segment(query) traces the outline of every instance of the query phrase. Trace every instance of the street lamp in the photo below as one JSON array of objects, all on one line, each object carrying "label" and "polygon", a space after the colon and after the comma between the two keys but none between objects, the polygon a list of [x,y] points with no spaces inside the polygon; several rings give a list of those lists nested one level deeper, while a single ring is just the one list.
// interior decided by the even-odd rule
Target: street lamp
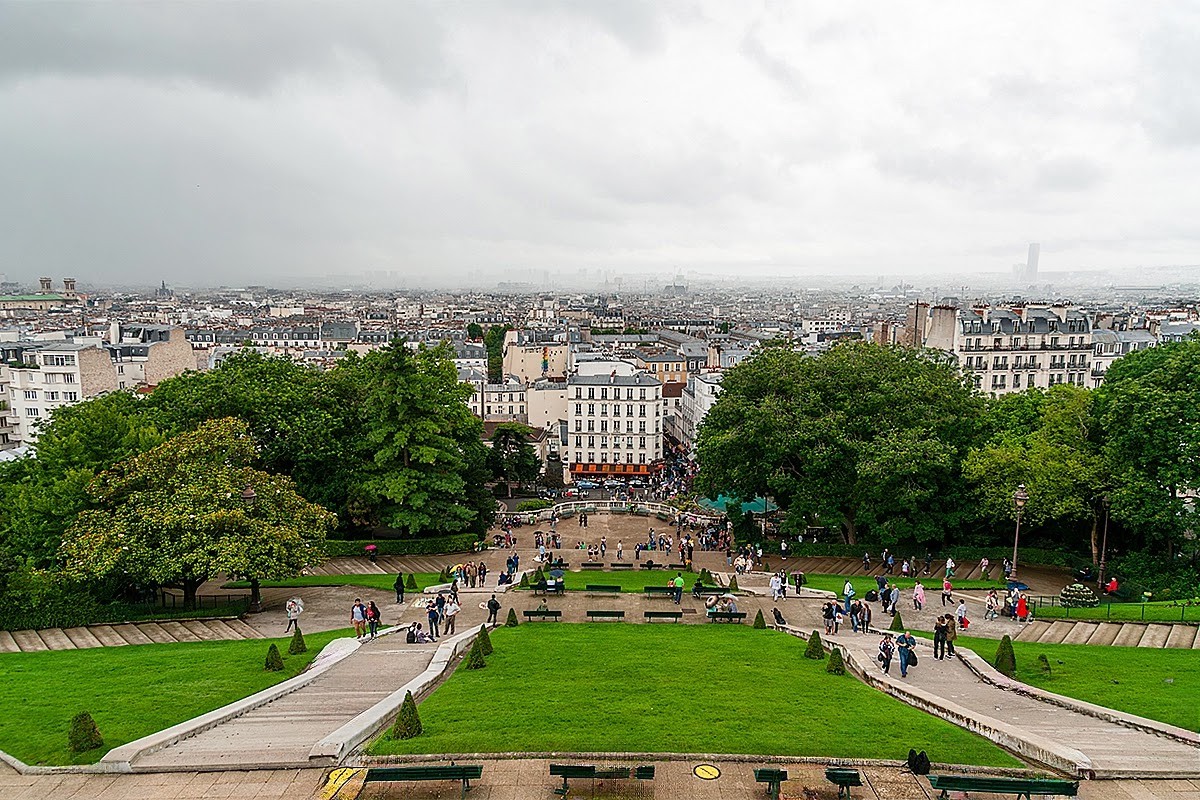
[{"label": "street lamp", "polygon": [[1012,561],[1012,566],[1009,577],[1014,580],[1017,576],[1017,568],[1019,537],[1020,527],[1023,510],[1029,498],[1024,483],[1018,485],[1017,491],[1014,494],[1013,498],[1017,512]]},{"label": "street lamp", "polygon": [[1105,516],[1102,546],[1099,568],[1099,586],[1103,591],[1106,566],[1106,557],[1107,537],[1111,499],[1106,495],[1101,498],[1101,503],[1104,510]]},{"label": "street lamp", "polygon": [[[262,612],[260,585],[259,579],[255,577],[250,577],[251,597],[249,611],[251,613],[258,613]],[[257,499],[257,494],[251,486],[247,485],[240,497],[247,510],[251,509],[254,505]]]}]

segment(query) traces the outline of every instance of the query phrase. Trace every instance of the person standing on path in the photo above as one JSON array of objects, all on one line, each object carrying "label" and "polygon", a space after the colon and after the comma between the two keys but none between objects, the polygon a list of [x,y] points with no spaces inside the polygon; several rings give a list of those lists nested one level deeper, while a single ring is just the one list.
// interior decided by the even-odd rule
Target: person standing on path
[{"label": "person standing on path", "polygon": [[998,616],[998,609],[1000,602],[995,589],[990,589],[985,600],[985,611],[984,620],[995,620]]},{"label": "person standing on path", "polygon": [[502,606],[497,600],[495,594],[492,594],[491,597],[487,603],[487,608],[489,612],[487,620],[487,624],[496,624],[498,612]]},{"label": "person standing on path", "polygon": [[684,580],[681,573],[677,573],[676,578],[672,580],[671,585],[674,590],[674,603],[677,605],[681,604],[681,600],[684,586]]},{"label": "person standing on path", "polygon": [[363,604],[360,598],[356,598],[351,613],[351,621],[355,631],[356,638],[360,638],[365,635],[366,629],[366,608]]},{"label": "person standing on path", "polygon": [[935,660],[944,660],[947,641],[947,628],[944,616],[938,616],[934,626],[934,634],[933,643]]},{"label": "person standing on path", "polygon": [[398,572],[394,586],[396,594],[396,603],[401,605],[404,601],[405,586],[404,583],[404,577],[402,572]]},{"label": "person standing on path", "polygon": [[437,604],[433,600],[429,600],[426,604],[426,609],[430,636],[435,640],[440,636],[439,629],[440,615]]},{"label": "person standing on path", "polygon": [[885,674],[889,674],[891,660],[895,651],[895,646],[893,641],[892,634],[889,632],[884,634],[883,638],[879,645],[879,660],[882,666],[882,670]]},{"label": "person standing on path", "polygon": [[923,575],[931,575],[932,555],[931,551],[927,551],[924,561]]},{"label": "person standing on path", "polygon": [[373,600],[368,603],[366,614],[369,630],[369,635],[371,639],[375,639],[381,619],[381,612]]},{"label": "person standing on path", "polygon": [[896,643],[899,655],[899,660],[902,678],[906,678],[909,664],[911,660],[916,643],[915,637],[907,630],[897,638]]},{"label": "person standing on path", "polygon": [[616,556],[618,562],[623,561],[623,543],[619,540],[616,547]]},{"label": "person standing on path", "polygon": [[294,626],[298,631],[298,618],[303,609],[303,605],[299,598],[292,598],[288,600],[285,608],[288,621],[285,633],[290,632]]},{"label": "person standing on path", "polygon": [[455,624],[457,615],[461,609],[461,607],[455,598],[451,598],[447,603],[444,609],[444,628],[443,633],[446,635],[454,634],[456,630]]},{"label": "person standing on path", "polygon": [[600,542],[600,557],[602,561],[606,557],[607,547],[606,536],[602,536]]},{"label": "person standing on path", "polygon": [[957,636],[957,630],[954,618],[950,616],[946,616],[946,655],[950,657],[955,656],[955,651],[954,642]]},{"label": "person standing on path", "polygon": [[964,621],[967,615],[967,607],[964,599],[961,598],[955,613],[957,624],[960,629],[965,629]]}]

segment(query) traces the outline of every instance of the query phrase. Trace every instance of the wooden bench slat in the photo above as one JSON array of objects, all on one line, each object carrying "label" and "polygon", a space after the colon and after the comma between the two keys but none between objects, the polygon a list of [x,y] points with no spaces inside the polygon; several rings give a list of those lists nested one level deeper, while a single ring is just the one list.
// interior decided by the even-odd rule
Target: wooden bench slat
[{"label": "wooden bench slat", "polygon": [[984,792],[1022,796],[1038,795],[1043,796],[1059,795],[1075,797],[1078,793],[1078,781],[1040,778],[1033,779],[958,775],[929,775],[931,787],[941,792],[941,797],[948,797],[950,791],[975,792]]}]

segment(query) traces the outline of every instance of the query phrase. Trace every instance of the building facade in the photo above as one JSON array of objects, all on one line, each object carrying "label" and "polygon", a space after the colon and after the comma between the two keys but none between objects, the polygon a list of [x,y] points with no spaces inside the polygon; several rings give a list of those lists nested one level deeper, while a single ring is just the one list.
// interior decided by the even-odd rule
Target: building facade
[{"label": "building facade", "polygon": [[563,457],[574,479],[609,476],[626,477],[650,474],[658,469],[662,456],[662,384],[649,373],[639,372],[632,375],[573,376],[567,382],[567,442]]}]

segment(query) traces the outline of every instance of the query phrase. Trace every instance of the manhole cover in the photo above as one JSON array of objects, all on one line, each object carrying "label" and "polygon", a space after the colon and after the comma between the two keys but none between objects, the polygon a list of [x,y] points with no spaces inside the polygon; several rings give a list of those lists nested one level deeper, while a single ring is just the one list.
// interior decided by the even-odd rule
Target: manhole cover
[{"label": "manhole cover", "polygon": [[713,780],[719,777],[721,773],[717,766],[709,764],[702,764],[696,766],[693,770],[693,774],[698,778],[705,780]]}]

